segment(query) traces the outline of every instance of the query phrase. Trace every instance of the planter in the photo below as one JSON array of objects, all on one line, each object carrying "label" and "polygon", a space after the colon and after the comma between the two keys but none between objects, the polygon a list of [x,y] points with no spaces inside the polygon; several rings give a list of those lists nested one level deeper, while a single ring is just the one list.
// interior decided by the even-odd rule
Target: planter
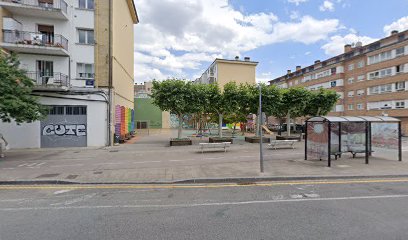
[{"label": "planter", "polygon": [[233,143],[232,138],[228,137],[218,138],[220,137],[210,137],[209,139],[209,143],[215,143],[230,142],[231,144]]},{"label": "planter", "polygon": [[179,146],[192,145],[192,140],[187,138],[185,139],[171,139],[170,142],[170,146]]},{"label": "planter", "polygon": [[[254,143],[259,143],[260,141],[260,137],[259,137],[253,136],[255,137],[245,137],[245,142]],[[269,143],[270,141],[270,139],[265,137],[262,138],[263,143]]]},{"label": "planter", "polygon": [[296,140],[301,141],[301,137],[299,136],[281,136],[277,135],[276,138],[276,140]]}]

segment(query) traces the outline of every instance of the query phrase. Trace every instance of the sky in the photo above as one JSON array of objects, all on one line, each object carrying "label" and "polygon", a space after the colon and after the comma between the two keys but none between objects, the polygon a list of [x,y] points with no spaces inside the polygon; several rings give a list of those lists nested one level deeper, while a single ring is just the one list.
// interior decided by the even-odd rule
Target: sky
[{"label": "sky", "polygon": [[256,80],[264,82],[283,75],[289,69],[293,71],[297,65],[308,66],[316,60],[323,60],[342,53],[345,44],[350,44],[360,41],[367,44],[389,35],[392,30],[402,31],[408,29],[408,0],[215,0],[135,0],[140,23],[135,26],[134,50],[135,83],[141,83],[147,81],[174,78],[193,80],[201,75],[216,58],[250,57],[252,61],[257,61]]}]

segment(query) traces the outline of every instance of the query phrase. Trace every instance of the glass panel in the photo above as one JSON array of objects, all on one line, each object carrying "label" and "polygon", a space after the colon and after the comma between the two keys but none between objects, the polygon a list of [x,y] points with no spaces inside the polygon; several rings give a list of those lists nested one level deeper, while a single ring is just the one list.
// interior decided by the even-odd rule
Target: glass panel
[{"label": "glass panel", "polygon": [[307,153],[308,159],[327,159],[328,157],[328,124],[326,121],[325,123],[319,122],[308,122],[307,125]]},{"label": "glass panel", "polygon": [[79,8],[81,8],[85,9],[86,7],[86,0],[79,0]]},{"label": "glass panel", "polygon": [[78,30],[79,42],[80,43],[81,43],[85,44],[86,42],[86,31],[84,30]]},{"label": "glass panel", "polygon": [[87,8],[90,9],[94,9],[94,0],[88,0],[88,4]]},{"label": "glass panel", "polygon": [[88,39],[87,43],[90,44],[94,44],[94,31],[87,31],[88,35],[88,38],[87,41]]},{"label": "glass panel", "polygon": [[371,134],[372,144],[373,156],[380,158],[394,160],[398,160],[398,123],[388,123],[382,122],[384,123],[371,123]]},{"label": "glass panel", "polygon": [[346,123],[342,123],[341,131],[342,137],[342,150],[343,152],[354,151],[365,151],[365,129],[366,123],[364,122],[344,122]]}]

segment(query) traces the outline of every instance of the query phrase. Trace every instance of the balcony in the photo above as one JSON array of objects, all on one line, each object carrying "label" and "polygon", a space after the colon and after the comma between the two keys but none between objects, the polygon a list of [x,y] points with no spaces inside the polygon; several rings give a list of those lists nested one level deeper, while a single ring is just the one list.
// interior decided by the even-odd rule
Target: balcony
[{"label": "balcony", "polygon": [[0,43],[0,46],[7,50],[19,53],[38,54],[54,55],[63,56],[68,56],[68,40],[61,35],[57,34],[47,34],[35,32],[29,32],[10,30],[3,30],[3,42]]},{"label": "balcony", "polygon": [[55,19],[68,20],[67,9],[68,9],[68,5],[65,1],[61,0],[0,0],[0,6],[4,8],[13,14],[27,16],[31,16],[38,17]]},{"label": "balcony", "polygon": [[70,85],[70,81],[67,75],[60,73],[56,72],[46,75],[40,72],[36,72],[28,71],[30,72],[26,72],[26,76],[33,80],[35,87],[34,85],[34,90],[47,91],[66,91],[69,89]]}]

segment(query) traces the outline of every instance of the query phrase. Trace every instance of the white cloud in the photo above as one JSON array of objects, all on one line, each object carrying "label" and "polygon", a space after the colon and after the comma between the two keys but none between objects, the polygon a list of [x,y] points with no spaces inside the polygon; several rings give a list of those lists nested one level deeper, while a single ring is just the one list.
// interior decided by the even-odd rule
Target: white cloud
[{"label": "white cloud", "polygon": [[383,30],[386,36],[390,35],[391,31],[394,30],[403,31],[408,29],[408,16],[404,17],[403,17],[392,23],[388,25],[384,26]]},{"label": "white cloud", "polygon": [[331,37],[329,42],[325,44],[321,47],[325,52],[328,55],[333,56],[338,55],[344,52],[344,45],[349,44],[355,43],[359,41],[363,43],[363,45],[365,45],[373,42],[377,40],[379,40],[370,37],[364,36],[359,36],[353,33],[350,33],[344,36],[336,35]]},{"label": "white cloud", "polygon": [[309,0],[288,0],[289,3],[292,3],[296,5],[297,6],[301,3],[307,2]]},{"label": "white cloud", "polygon": [[297,11],[291,11],[290,16],[289,15],[290,19],[294,20],[299,18],[300,16],[299,12]]},{"label": "white cloud", "polygon": [[306,56],[311,54],[311,52],[309,51],[305,52],[304,55],[306,55]]},{"label": "white cloud", "polygon": [[319,10],[322,11],[334,11],[334,4],[331,2],[327,0],[325,0],[321,6],[320,4]]},{"label": "white cloud", "polygon": [[142,82],[153,76],[158,77],[165,77],[169,74],[173,76],[185,76],[187,71],[197,71],[204,68],[217,57],[231,58],[243,52],[249,51],[265,45],[289,41],[310,44],[322,40],[327,39],[329,34],[337,31],[340,26],[338,19],[316,19],[310,16],[303,16],[295,21],[281,22],[276,15],[270,12],[261,12],[253,14],[244,14],[228,5],[228,0],[138,0],[138,11],[141,22],[135,26],[135,61],[137,65],[135,69],[135,81]]}]

